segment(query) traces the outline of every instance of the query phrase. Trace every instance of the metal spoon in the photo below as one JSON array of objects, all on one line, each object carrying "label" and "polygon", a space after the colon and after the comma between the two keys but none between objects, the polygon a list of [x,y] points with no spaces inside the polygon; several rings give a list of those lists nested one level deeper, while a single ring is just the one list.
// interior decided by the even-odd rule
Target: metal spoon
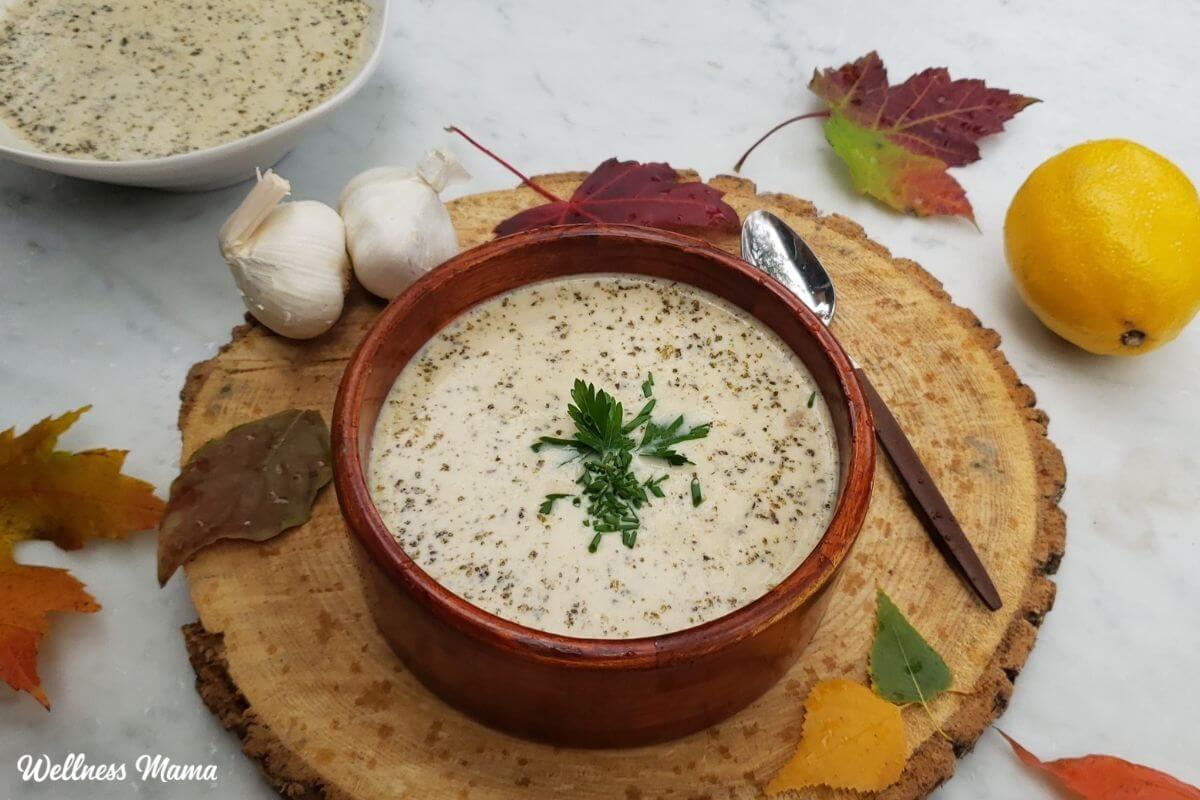
[{"label": "metal spoon", "polygon": [[[876,434],[908,490],[911,505],[939,550],[990,610],[1001,608],[1002,601],[987,571],[907,437],[874,387],[855,362],[855,372],[870,403],[876,422]],[[752,265],[772,276],[794,293],[828,326],[834,317],[836,298],[831,277],[815,254],[792,228],[769,212],[758,210],[745,217],[741,232],[742,257]]]}]

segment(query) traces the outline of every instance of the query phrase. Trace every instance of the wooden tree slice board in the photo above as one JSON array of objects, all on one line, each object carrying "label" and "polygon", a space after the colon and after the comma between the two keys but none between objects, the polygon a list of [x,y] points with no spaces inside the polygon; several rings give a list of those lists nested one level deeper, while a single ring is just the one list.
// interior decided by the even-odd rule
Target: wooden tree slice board
[{"label": "wooden tree slice board", "polygon": [[[310,522],[264,544],[225,542],[201,552],[185,569],[200,621],[183,629],[201,695],[283,796],[298,798],[469,798],[473,800],[570,795],[575,798],[752,798],[792,753],[801,736],[802,702],[814,680],[844,676],[864,683],[874,623],[875,589],[883,587],[941,653],[954,671],[956,688],[931,704],[932,720],[919,707],[903,712],[912,754],[902,779],[878,798],[921,798],[953,774],[954,764],[1005,706],[1055,591],[1050,579],[1063,553],[1066,521],[1057,504],[1066,479],[1061,455],[1046,437],[1046,417],[998,350],[999,337],[949,300],[937,281],[911,261],[895,259],[846,218],[819,216],[810,203],[784,195],[756,195],[752,183],[721,176],[711,182],[742,215],[765,206],[799,230],[833,273],[840,294],[836,333],[860,362],[911,437],[994,578],[1006,605],[989,614],[951,572],[921,528],[881,453],[869,516],[815,639],[798,664],[765,696],[730,720],[686,739],[652,747],[615,751],[565,750],[519,740],[481,726],[433,698],[404,668],[375,630],[362,597],[332,487],[320,495]],[[218,356],[191,369],[180,416],[184,455],[232,426],[289,407],[316,408],[329,420],[338,381],[351,351],[383,305],[355,292],[334,331],[310,343],[289,342],[255,325],[242,326]],[[497,222],[542,200],[527,188],[464,197],[450,205],[463,248],[484,242]],[[551,191],[567,196],[584,177],[580,172],[539,178]],[[856,795],[816,788],[801,796],[827,798]],[[736,236],[720,236],[714,243],[736,252]]]}]

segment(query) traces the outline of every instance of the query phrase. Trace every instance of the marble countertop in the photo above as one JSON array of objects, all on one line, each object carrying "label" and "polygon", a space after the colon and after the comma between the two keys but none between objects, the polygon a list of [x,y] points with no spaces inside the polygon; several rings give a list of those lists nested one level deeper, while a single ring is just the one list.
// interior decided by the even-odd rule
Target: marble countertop
[{"label": "marble countertop", "polygon": [[[772,123],[817,105],[804,86],[814,67],[835,66],[878,48],[896,80],[931,64],[1043,99],[983,145],[984,160],[955,172],[974,204],[981,232],[960,221],[922,220],[897,215],[854,193],[815,123],[788,127],[756,152],[744,173],[761,187],[811,198],[821,210],[851,216],[897,255],[914,258],[945,283],[950,294],[1002,334],[1007,358],[1036,393],[1068,465],[1069,547],[1057,579],[1057,599],[1001,725],[1045,758],[1103,751],[1146,763],[1200,785],[1197,751],[1200,567],[1200,424],[1200,322],[1164,350],[1137,360],[1090,357],[1048,334],[1017,299],[1004,262],[1001,233],[1006,204],[1029,171],[1052,154],[1088,138],[1127,137],[1151,146],[1200,181],[1195,82],[1200,6],[1185,1],[1140,3],[1001,0],[966,3],[655,2],[397,2],[383,65],[367,88],[279,165],[301,195],[333,202],[347,177],[371,165],[413,162],[427,148],[446,142],[441,126],[457,122],[532,173],[589,168],[608,156],[669,161],[710,176],[727,170],[743,148]],[[189,365],[212,355],[244,312],[216,248],[216,230],[247,186],[207,194],[173,195],[86,183],[0,163],[0,426],[25,427],[44,416],[90,403],[96,406],[64,440],[71,449],[111,445],[131,448],[127,470],[166,489],[179,468],[178,393]],[[267,799],[273,792],[197,697],[178,628],[195,617],[180,577],[160,591],[154,581],[154,536],[142,533],[128,543],[100,543],[68,555],[40,542],[21,547],[22,561],[70,568],[105,607],[98,615],[57,615],[38,665],[54,707],[49,715],[29,697],[0,689],[0,798],[198,798],[213,790],[205,783],[23,784],[15,768],[20,753],[85,753],[89,762],[131,761],[144,752],[163,753],[176,762],[217,764],[222,796]],[[936,797],[942,800],[1051,796],[1012,759],[1000,736],[988,731]],[[510,186],[513,178],[472,151],[455,145],[475,176],[466,193]]]}]

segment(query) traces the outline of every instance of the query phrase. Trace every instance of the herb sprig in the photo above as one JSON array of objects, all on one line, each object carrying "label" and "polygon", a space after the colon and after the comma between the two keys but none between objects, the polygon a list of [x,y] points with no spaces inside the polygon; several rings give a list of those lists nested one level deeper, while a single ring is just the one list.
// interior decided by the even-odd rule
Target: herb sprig
[{"label": "herb sprig", "polygon": [[[668,424],[653,423],[651,416],[657,401],[652,397],[653,379],[648,376],[641,389],[649,399],[635,416],[626,421],[623,406],[611,395],[580,379],[574,381],[568,413],[575,425],[574,437],[541,436],[531,447],[536,452],[547,446],[572,449],[576,455],[567,461],[581,460],[583,469],[575,482],[581,486],[580,495],[548,494],[538,510],[544,516],[552,512],[556,500],[571,497],[577,506],[581,499],[587,503],[585,524],[594,534],[587,548],[595,553],[605,533],[620,533],[623,544],[631,549],[636,543],[640,522],[638,511],[654,497],[666,497],[661,485],[669,478],[666,474],[639,481],[632,468],[634,454],[662,460],[673,466],[692,464],[690,460],[674,448],[677,444],[706,437],[711,429],[711,422],[685,429],[682,415]],[[694,477],[690,488],[695,506],[699,491],[699,481]],[[633,434],[644,426],[639,442]]]}]

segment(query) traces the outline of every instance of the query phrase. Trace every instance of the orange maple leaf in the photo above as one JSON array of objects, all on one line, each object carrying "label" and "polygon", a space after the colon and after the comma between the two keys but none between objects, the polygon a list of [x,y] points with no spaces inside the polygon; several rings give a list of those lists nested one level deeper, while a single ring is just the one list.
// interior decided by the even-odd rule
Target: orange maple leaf
[{"label": "orange maple leaf", "polygon": [[1200,800],[1200,788],[1186,784],[1171,776],[1151,768],[1106,755],[1091,755],[1075,758],[1066,758],[1044,762],[1002,731],[997,729],[1023,763],[1043,773],[1072,796],[1087,800]]},{"label": "orange maple leaf", "polygon": [[18,437],[12,428],[0,433],[0,675],[14,690],[30,692],[48,710],[49,704],[36,671],[37,649],[48,628],[47,612],[55,611],[92,613],[100,608],[79,582],[64,570],[18,564],[12,556],[15,543],[34,538],[48,540],[67,550],[77,549],[94,538],[122,539],[132,532],[155,527],[163,511],[163,502],[154,496],[152,485],[120,473],[127,452],[116,450],[95,450],[73,453],[54,450],[59,438],[89,407],[43,420]]}]

